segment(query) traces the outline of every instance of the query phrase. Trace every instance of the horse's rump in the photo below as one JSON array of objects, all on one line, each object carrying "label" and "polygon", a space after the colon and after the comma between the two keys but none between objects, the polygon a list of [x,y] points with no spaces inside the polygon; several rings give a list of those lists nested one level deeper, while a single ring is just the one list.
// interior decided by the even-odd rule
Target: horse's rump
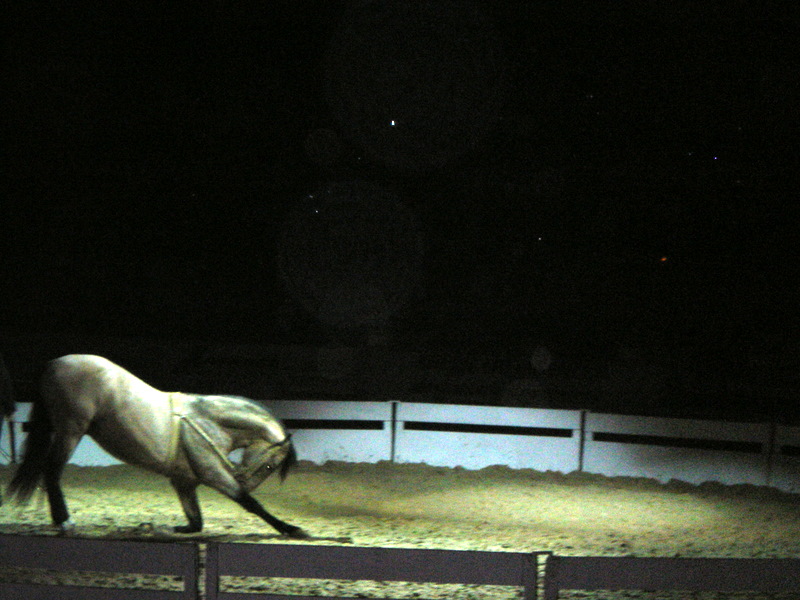
[{"label": "horse's rump", "polygon": [[172,418],[169,395],[154,388],[118,365],[102,357],[90,355],[69,355],[51,361],[44,372],[41,383],[42,401],[46,405],[57,433],[67,436],[78,436],[89,434],[102,448],[121,461],[162,472],[170,458],[171,448]]}]

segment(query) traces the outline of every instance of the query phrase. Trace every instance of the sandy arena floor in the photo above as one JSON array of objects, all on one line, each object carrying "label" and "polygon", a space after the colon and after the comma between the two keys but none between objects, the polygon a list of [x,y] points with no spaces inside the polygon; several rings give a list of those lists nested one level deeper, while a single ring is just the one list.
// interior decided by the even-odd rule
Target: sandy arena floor
[{"label": "sandy arena floor", "polygon": [[[327,542],[371,546],[516,551],[552,551],[562,555],[724,557],[800,557],[800,497],[764,488],[710,484],[699,486],[677,483],[665,485],[646,479],[614,478],[576,473],[567,475],[494,467],[473,471],[416,465],[327,463],[321,467],[302,462],[282,486],[277,478],[268,481],[254,493],[268,510]],[[126,466],[100,468],[69,467],[64,479],[65,494],[76,525],[75,536],[124,538],[175,537],[168,529],[185,519],[167,480]],[[194,538],[237,541],[282,541],[271,528],[213,490],[201,489],[200,498],[206,523],[204,533]],[[52,534],[44,497],[23,509],[6,504],[0,508],[0,533]],[[0,467],[0,482],[4,489],[12,471]]]}]

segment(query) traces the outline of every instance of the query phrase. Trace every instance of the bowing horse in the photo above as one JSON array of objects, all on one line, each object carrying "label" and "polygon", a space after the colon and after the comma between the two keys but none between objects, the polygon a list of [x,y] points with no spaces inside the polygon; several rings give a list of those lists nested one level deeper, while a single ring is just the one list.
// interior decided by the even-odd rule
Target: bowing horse
[{"label": "bowing horse", "polygon": [[[90,355],[69,355],[48,362],[41,381],[41,396],[35,401],[22,461],[8,487],[9,496],[20,502],[28,502],[43,479],[54,524],[66,532],[73,527],[60,483],[63,469],[81,438],[88,434],[108,453],[120,460],[167,477],[177,493],[189,524],[173,528],[178,534],[202,531],[203,521],[196,490],[200,484],[214,488],[266,522],[283,535],[302,538],[308,536],[301,528],[287,523],[270,514],[250,493],[275,471],[284,479],[297,459],[293,443],[281,423],[260,405],[242,397],[211,395],[195,395],[157,390],[121,367],[102,357]],[[228,456],[235,449],[243,449],[241,461],[235,465]]]}]

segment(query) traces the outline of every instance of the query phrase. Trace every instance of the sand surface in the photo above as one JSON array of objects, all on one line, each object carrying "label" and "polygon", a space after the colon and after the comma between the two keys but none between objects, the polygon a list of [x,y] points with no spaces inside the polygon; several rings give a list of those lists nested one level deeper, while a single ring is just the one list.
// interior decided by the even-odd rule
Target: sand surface
[{"label": "sand surface", "polygon": [[[304,528],[317,539],[312,543],[345,543],[363,546],[519,551],[550,551],[563,555],[702,557],[800,557],[800,497],[765,488],[711,484],[696,486],[675,482],[665,485],[646,479],[614,478],[578,473],[568,475],[494,467],[473,471],[417,465],[328,463],[320,466],[302,462],[282,485],[277,478],[268,480],[253,494],[276,516]],[[285,542],[267,525],[212,489],[200,489],[206,529],[194,537],[171,534],[170,528],[185,521],[170,484],[163,478],[126,466],[96,468],[68,467],[63,481],[77,536],[141,539],[158,538],[261,542]],[[26,507],[0,506],[0,533],[54,534],[43,496]],[[1,468],[0,481],[4,488],[12,471]]]}]

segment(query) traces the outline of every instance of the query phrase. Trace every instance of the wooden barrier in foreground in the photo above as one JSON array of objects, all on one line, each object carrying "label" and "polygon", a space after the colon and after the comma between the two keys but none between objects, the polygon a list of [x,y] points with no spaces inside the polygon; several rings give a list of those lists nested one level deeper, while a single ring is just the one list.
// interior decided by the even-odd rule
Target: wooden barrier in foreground
[{"label": "wooden barrier in foreground", "polygon": [[0,597],[4,600],[104,600],[196,600],[198,596],[198,545],[191,543],[126,541],[37,536],[1,535],[0,540],[0,567],[14,567],[49,571],[52,578],[57,581],[66,574],[107,573],[117,576],[152,575],[165,575],[182,580],[182,590],[177,591],[123,587],[95,587],[87,585],[71,585],[39,583],[0,583]]},{"label": "wooden barrier in foreground", "polygon": [[545,600],[558,600],[559,590],[580,590],[584,591],[611,590],[750,592],[800,592],[800,559],[688,558],[586,557],[572,557],[550,556],[547,562],[545,581]]},{"label": "wooden barrier in foreground", "polygon": [[[272,577],[349,580],[392,581],[423,583],[491,585],[522,587],[524,600],[535,600],[537,587],[537,553],[519,553],[327,546],[226,543],[208,543],[206,567],[206,600],[274,600],[288,597],[269,593],[241,593],[220,591],[220,580],[222,576]],[[317,596],[291,595],[292,600],[312,599]]]},{"label": "wooden barrier in foreground", "polygon": [[[206,600],[311,600],[316,592],[287,596],[275,591],[248,591],[222,590],[221,581],[225,576],[295,579],[396,582],[509,586],[521,589],[524,600],[537,599],[537,564],[541,555],[547,556],[544,572],[544,600],[557,600],[560,591],[643,590],[652,591],[797,593],[800,589],[800,559],[583,557],[559,557],[546,552],[528,553],[382,548],[293,544],[208,543],[204,578]],[[13,577],[19,582],[0,582],[0,599],[10,600],[197,600],[200,575],[199,544],[190,542],[152,542],[13,535],[0,535],[0,571],[18,567],[26,571]],[[181,589],[159,589],[151,582],[149,590],[122,580],[138,575],[160,575],[181,580]],[[326,588],[325,598],[353,598],[346,589],[339,595]],[[38,570],[51,582],[33,583],[31,573]],[[64,576],[86,575],[80,583],[64,584]],[[106,575],[107,585],[129,587],[100,587],[93,574]]]}]

